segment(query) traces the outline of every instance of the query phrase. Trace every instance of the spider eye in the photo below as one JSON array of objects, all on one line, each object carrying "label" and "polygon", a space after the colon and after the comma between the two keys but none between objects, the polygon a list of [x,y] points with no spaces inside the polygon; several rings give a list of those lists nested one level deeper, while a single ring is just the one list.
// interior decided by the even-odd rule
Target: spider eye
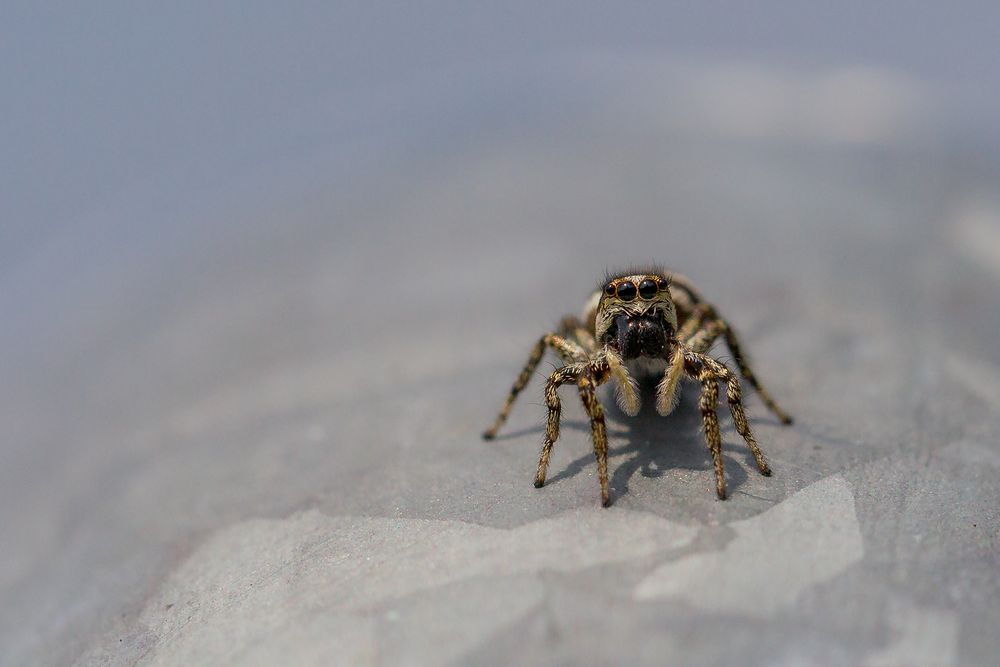
[{"label": "spider eye", "polygon": [[658,290],[657,285],[653,280],[647,279],[639,283],[638,292],[643,299],[651,299],[656,296]]},{"label": "spider eye", "polygon": [[630,281],[620,283],[617,287],[617,297],[623,301],[631,301],[636,298],[637,290],[635,284]]},{"label": "spider eye", "polygon": [[612,284],[608,284],[604,289],[605,294],[609,296],[614,296],[616,291],[616,287]]},{"label": "spider eye", "polygon": [[669,282],[668,281],[663,279],[659,279],[657,283],[658,284],[658,288],[662,291],[664,291],[668,290],[669,286]]}]

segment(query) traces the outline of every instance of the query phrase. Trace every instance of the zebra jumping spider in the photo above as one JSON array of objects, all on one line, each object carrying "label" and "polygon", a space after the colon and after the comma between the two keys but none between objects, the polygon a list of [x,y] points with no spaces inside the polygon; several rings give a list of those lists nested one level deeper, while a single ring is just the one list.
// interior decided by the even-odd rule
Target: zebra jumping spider
[{"label": "zebra jumping spider", "polygon": [[685,277],[658,269],[635,269],[609,276],[586,304],[582,319],[570,315],[562,319],[557,331],[540,337],[492,426],[482,434],[485,440],[493,439],[507,418],[519,393],[524,389],[547,348],[555,349],[565,364],[550,374],[543,391],[548,412],[544,441],[534,483],[536,487],[544,486],[551,450],[559,434],[561,406],[557,391],[562,384],[575,383],[590,421],[603,507],[610,504],[607,458],[608,449],[604,412],[595,390],[610,379],[615,384],[618,404],[626,415],[636,416],[641,404],[636,375],[663,375],[657,386],[656,409],[663,416],[674,410],[679,398],[678,383],[684,377],[701,383],[700,405],[707,444],[713,460],[718,498],[725,500],[727,493],[718,416],[719,382],[725,383],[729,407],[738,433],[744,438],[763,476],[772,473],[752,433],[744,410],[740,380],[724,363],[706,354],[719,337],[723,337],[742,375],[756,391],[768,408],[786,425],[793,421],[774,401],[752,372],[733,328]]}]

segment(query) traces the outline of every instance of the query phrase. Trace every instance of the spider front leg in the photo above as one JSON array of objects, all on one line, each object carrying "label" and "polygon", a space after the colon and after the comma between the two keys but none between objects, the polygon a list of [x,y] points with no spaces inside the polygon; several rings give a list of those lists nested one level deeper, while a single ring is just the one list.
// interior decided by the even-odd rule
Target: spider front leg
[{"label": "spider front leg", "polygon": [[528,360],[512,387],[506,400],[493,425],[482,434],[483,439],[490,440],[495,438],[497,433],[507,419],[517,397],[528,383],[544,354],[546,347],[550,347],[556,350],[567,363],[584,361],[587,357],[586,352],[578,345],[558,335],[550,333],[541,337],[532,350]]},{"label": "spider front leg", "polygon": [[607,459],[608,447],[605,419],[603,409],[596,392],[598,383],[589,375],[579,380],[580,392],[582,400],[590,418],[593,443],[599,478],[601,493],[602,506],[608,507],[611,501],[610,496]]},{"label": "spider front leg", "polygon": [[722,441],[717,412],[718,388],[715,377],[709,371],[703,371],[696,376],[703,385],[702,395],[700,401],[700,407],[702,414],[706,441],[712,457],[715,471],[717,494],[720,500],[726,498],[727,492],[722,454]]},{"label": "spider front leg", "polygon": [[719,380],[726,382],[727,388],[727,400],[736,430],[744,439],[753,456],[759,470],[763,476],[770,476],[772,472],[751,430],[745,411],[742,399],[741,385],[738,378],[723,364],[710,357],[705,357],[705,363],[711,366],[714,373]]},{"label": "spider front leg", "polygon": [[587,364],[580,363],[558,369],[550,375],[545,388],[545,398],[548,409],[545,437],[534,482],[536,489],[541,487],[545,484],[546,473],[554,443],[558,439],[561,414],[561,402],[558,396],[558,387],[571,382],[576,382],[591,423],[592,437],[600,484],[602,505],[606,507],[610,505],[610,495],[607,460],[608,449],[605,419],[602,407],[596,393],[596,389],[607,377],[609,372],[606,358],[600,357]]},{"label": "spider front leg", "polygon": [[737,432],[743,437],[754,458],[760,472],[767,477],[771,474],[771,470],[751,431],[743,406],[741,389],[738,378],[723,364],[706,355],[688,350],[685,355],[685,373],[701,382],[703,389],[700,404],[708,447],[712,455],[716,478],[717,495],[721,499],[725,499],[727,493],[722,454],[722,441],[717,412],[718,402],[718,381],[725,382],[727,387],[727,399]]}]

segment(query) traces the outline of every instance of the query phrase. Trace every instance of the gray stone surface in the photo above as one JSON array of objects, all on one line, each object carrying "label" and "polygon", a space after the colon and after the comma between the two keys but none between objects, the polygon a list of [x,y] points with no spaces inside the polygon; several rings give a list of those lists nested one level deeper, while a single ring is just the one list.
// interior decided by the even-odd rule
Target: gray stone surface
[{"label": "gray stone surface", "polygon": [[[687,71],[647,62],[593,73],[595,95],[570,94],[558,67],[544,75],[552,106],[478,124],[472,139],[429,123],[376,155],[355,173],[325,171],[342,143],[319,144],[315,154],[274,160],[274,173],[244,179],[225,196],[163,215],[172,222],[129,235],[131,200],[90,225],[76,228],[4,274],[4,308],[18,317],[2,334],[0,481],[0,650],[4,664],[380,664],[991,665],[1000,647],[1000,347],[1000,175],[994,162],[950,149],[939,126],[911,102],[930,94],[886,72]],[[531,486],[544,415],[536,378],[497,442],[479,440],[536,337],[579,306],[607,267],[653,258],[694,277],[741,331],[762,378],[799,421],[781,428],[753,397],[748,407],[775,476],[762,478],[725,419],[730,500],[717,501],[691,386],[673,416],[660,418],[648,406],[633,420],[610,408],[614,507],[601,510],[584,415],[571,400],[544,489]],[[847,110],[832,116],[815,91],[832,90]],[[88,245],[95,232],[117,244]]]}]

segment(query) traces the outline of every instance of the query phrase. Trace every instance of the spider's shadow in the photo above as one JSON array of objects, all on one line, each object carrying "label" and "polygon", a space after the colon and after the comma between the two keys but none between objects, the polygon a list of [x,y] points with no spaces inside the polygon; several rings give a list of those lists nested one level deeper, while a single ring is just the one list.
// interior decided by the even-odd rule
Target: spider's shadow
[{"label": "spider's shadow", "polygon": [[[699,386],[689,383],[684,386],[681,402],[670,416],[664,417],[656,413],[655,406],[656,385],[643,383],[641,390],[643,402],[640,414],[632,418],[622,412],[615,402],[612,392],[602,393],[601,398],[609,423],[609,441],[625,439],[625,444],[609,448],[609,456],[629,455],[626,460],[616,466],[611,462],[613,496],[622,496],[628,493],[630,480],[638,471],[642,476],[651,478],[660,477],[672,469],[683,469],[707,471],[705,486],[714,493],[715,482],[711,457],[705,442],[698,402]],[[720,403],[720,419],[726,443],[723,448],[727,482],[730,494],[747,482],[747,468],[756,472],[756,464],[739,435],[726,425],[729,421],[725,402]],[[574,477],[591,465],[595,465],[593,451],[574,460],[547,479],[546,485]],[[564,421],[562,425],[589,435],[590,422]],[[736,453],[744,457],[744,465],[739,465],[729,453]],[[543,429],[535,428],[530,431],[541,433]],[[573,395],[567,392],[564,402]],[[739,442],[733,442],[733,434]]]}]

